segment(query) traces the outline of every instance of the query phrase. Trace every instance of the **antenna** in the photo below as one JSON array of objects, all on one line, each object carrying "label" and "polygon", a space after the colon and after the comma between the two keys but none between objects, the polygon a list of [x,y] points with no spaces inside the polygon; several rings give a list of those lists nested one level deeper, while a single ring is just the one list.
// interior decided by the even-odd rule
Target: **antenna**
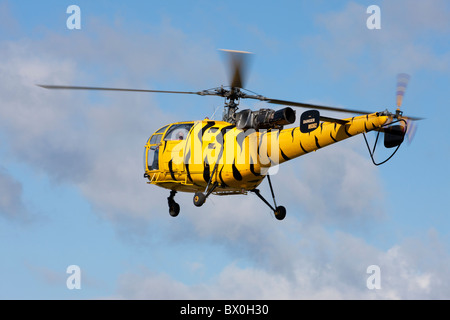
[{"label": "antenna", "polygon": [[217,111],[220,107],[219,105],[218,107],[216,107],[214,112],[210,118],[210,119],[214,120],[214,117]]}]

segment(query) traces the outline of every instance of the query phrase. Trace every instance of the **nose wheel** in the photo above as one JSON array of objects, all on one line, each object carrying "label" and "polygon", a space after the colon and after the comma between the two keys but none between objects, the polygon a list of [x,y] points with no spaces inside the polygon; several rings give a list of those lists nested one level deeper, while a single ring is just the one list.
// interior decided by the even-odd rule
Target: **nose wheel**
[{"label": "nose wheel", "polygon": [[173,217],[179,216],[178,215],[180,211],[180,207],[179,204],[174,201],[174,197],[177,192],[177,191],[172,190],[170,193],[170,196],[166,199],[168,199],[169,210],[169,214]]}]

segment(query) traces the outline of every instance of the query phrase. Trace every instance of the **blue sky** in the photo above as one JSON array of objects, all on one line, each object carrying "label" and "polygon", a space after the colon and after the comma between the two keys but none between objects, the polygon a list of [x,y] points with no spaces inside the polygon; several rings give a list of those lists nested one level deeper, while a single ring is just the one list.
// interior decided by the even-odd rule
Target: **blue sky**
[{"label": "blue sky", "polygon": [[[305,1],[257,2],[228,1],[219,4],[208,1],[134,2],[104,1],[0,1],[0,279],[0,299],[292,299],[313,298],[326,299],[450,299],[448,267],[450,262],[449,169],[450,145],[444,120],[449,118],[450,48],[450,5],[445,1],[435,0],[431,3],[405,1]],[[373,166],[361,135],[282,165],[273,179],[278,202],[287,208],[286,220],[276,221],[268,209],[255,195],[224,197],[212,196],[202,208],[193,207],[191,194],[176,194],[182,211],[176,219],[168,216],[167,190],[147,185],[143,179],[142,154],[146,140],[155,130],[171,122],[209,117],[223,102],[221,98],[122,93],[51,91],[36,87],[35,83],[126,87],[198,91],[229,83],[220,48],[254,52],[246,87],[267,97],[374,111],[395,108],[396,73],[405,72],[412,76],[403,103],[404,113],[427,118],[420,122],[412,145],[404,144],[391,162],[379,167]],[[68,30],[66,7],[74,4],[81,8],[81,30]],[[366,7],[374,4],[381,8],[381,30],[368,30]],[[81,271],[81,289],[68,290],[66,268],[77,264]],[[369,290],[366,285],[369,265],[381,267],[381,289]],[[243,100],[241,108],[271,107],[264,104]],[[267,184],[263,182],[262,193],[270,195]]]}]

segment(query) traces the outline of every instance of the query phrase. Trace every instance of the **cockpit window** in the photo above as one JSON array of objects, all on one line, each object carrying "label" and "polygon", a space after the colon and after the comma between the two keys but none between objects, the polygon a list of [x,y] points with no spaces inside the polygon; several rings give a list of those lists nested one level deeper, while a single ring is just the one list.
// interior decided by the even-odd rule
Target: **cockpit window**
[{"label": "cockpit window", "polygon": [[162,133],[166,130],[169,125],[167,125],[163,127],[156,131],[155,133]]},{"label": "cockpit window", "polygon": [[150,142],[150,144],[153,145],[153,144],[157,144],[161,141],[162,135],[160,134],[155,134],[151,137]]},{"label": "cockpit window", "polygon": [[172,125],[166,133],[165,136],[164,140],[166,141],[181,140],[185,140],[190,130],[193,125],[193,123],[188,123],[184,124],[180,124]]},{"label": "cockpit window", "polygon": [[147,162],[147,166],[148,170],[158,170],[159,168],[159,160],[158,162],[159,154],[159,146],[152,146],[148,149]]}]

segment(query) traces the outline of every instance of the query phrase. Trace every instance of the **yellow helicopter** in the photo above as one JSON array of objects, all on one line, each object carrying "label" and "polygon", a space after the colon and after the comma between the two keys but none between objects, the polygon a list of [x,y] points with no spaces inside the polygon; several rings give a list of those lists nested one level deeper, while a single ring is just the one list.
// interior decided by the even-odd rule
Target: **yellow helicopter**
[{"label": "yellow helicopter", "polygon": [[[400,108],[409,77],[406,73],[398,75],[397,96],[397,108],[394,114],[386,110],[375,113],[274,99],[255,94],[244,89],[244,77],[249,53],[243,51],[224,50],[230,59],[231,83],[229,87],[221,87],[197,92],[131,89],[76,86],[46,85],[37,85],[44,88],[56,89],[100,90],[207,95],[225,97],[224,111],[222,121],[217,121],[206,118],[202,120],[171,123],[160,128],[147,140],[144,153],[144,176],[149,184],[156,185],[170,190],[168,201],[170,215],[176,217],[180,211],[180,205],[173,200],[177,192],[194,193],[193,201],[195,206],[202,206],[211,194],[226,195],[254,193],[271,209],[278,220],[284,219],[286,215],[285,207],[277,205],[269,173],[269,169],[282,163],[359,134],[364,134],[373,130],[378,132],[372,151],[366,139],[366,143],[373,162],[378,165],[388,161],[395,153],[402,143],[411,121],[422,119],[415,117],[404,117]],[[269,103],[288,106],[281,110],[263,109],[255,111],[248,109],[237,112],[240,99],[255,99]],[[373,156],[380,132],[384,134],[384,144],[386,148],[396,148],[391,157],[380,163],[376,163]],[[273,200],[273,206],[263,197],[257,187],[267,177]],[[322,116],[318,110],[360,114],[353,117],[340,119]],[[290,107],[300,107],[310,109],[301,114],[299,126],[284,129],[284,126],[295,123],[297,113]]]}]

